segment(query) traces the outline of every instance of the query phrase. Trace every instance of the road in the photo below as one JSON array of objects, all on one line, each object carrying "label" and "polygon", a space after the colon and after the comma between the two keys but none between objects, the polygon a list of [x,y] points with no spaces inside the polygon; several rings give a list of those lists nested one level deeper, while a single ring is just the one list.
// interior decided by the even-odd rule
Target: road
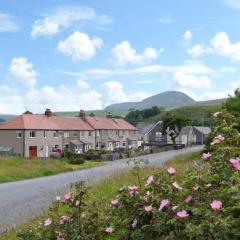
[{"label": "road", "polygon": [[[98,167],[77,171],[64,173],[52,176],[39,178],[7,183],[0,184],[0,233],[12,228],[19,224],[31,219],[38,215],[45,210],[47,210],[56,196],[64,192],[69,191],[70,184],[77,181],[83,180],[90,184],[102,180],[115,172],[129,169],[132,165],[127,164],[127,159],[109,162],[105,165]],[[155,165],[160,166],[165,161],[175,156],[200,150],[203,146],[198,146],[196,147],[188,148],[181,150],[175,150],[154,154],[144,156],[144,159],[148,159],[150,165]],[[142,156],[137,158],[143,158]]]}]

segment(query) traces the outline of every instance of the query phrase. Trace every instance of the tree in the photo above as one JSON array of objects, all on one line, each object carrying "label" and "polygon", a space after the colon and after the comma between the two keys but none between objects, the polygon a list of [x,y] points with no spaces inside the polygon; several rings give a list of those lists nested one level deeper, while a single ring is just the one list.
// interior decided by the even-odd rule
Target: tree
[{"label": "tree", "polygon": [[94,117],[95,115],[92,111],[89,115],[89,116]]},{"label": "tree", "polygon": [[232,113],[233,115],[239,117],[240,115],[240,89],[236,89],[238,90],[235,90],[234,96],[230,96],[227,100],[226,99],[225,106],[228,112]]},{"label": "tree", "polygon": [[30,111],[28,110],[23,113],[24,114],[28,114],[32,115],[33,113]]},{"label": "tree", "polygon": [[171,115],[172,114],[168,114],[170,113],[166,114],[163,120],[163,132],[164,134],[168,134],[170,136],[173,143],[175,146],[176,140],[182,128],[187,125],[190,121],[189,119],[184,116],[176,114]]}]

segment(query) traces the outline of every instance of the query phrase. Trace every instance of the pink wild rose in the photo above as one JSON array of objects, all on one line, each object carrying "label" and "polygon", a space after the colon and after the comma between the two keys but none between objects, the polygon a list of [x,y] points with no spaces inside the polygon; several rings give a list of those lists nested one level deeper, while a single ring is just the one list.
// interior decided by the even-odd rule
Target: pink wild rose
[{"label": "pink wild rose", "polygon": [[210,205],[212,209],[216,211],[221,210],[222,206],[222,202],[219,200],[213,200],[211,204]]},{"label": "pink wild rose", "polygon": [[115,207],[119,205],[119,203],[120,203],[118,199],[115,199],[111,200],[111,205]]},{"label": "pink wild rose", "polygon": [[64,195],[64,200],[67,201],[71,199],[71,193],[68,193]]},{"label": "pink wild rose", "polygon": [[236,170],[240,170],[240,159],[238,158],[234,159],[230,159],[230,162],[232,165]]},{"label": "pink wild rose", "polygon": [[43,222],[45,223],[42,225],[47,226],[51,225],[52,221],[50,218],[48,218]]},{"label": "pink wild rose", "polygon": [[105,232],[110,234],[111,233],[113,232],[113,228],[110,226],[106,228],[105,227]]},{"label": "pink wild rose", "polygon": [[131,194],[133,194],[137,192],[138,188],[139,187],[135,185],[131,185],[130,187],[129,185],[129,190]]},{"label": "pink wild rose", "polygon": [[155,181],[154,176],[149,176],[148,180],[147,178],[147,182],[146,186],[148,186],[154,184]]},{"label": "pink wild rose", "polygon": [[150,206],[145,206],[144,209],[146,212],[151,212],[153,208],[152,205],[148,205]]},{"label": "pink wild rose", "polygon": [[170,202],[171,201],[167,199],[163,199],[165,200],[162,200],[160,205],[159,210],[160,211],[168,206],[169,206]]},{"label": "pink wild rose", "polygon": [[202,159],[207,160],[212,157],[212,154],[208,152],[209,153],[203,153],[202,158]]},{"label": "pink wild rose", "polygon": [[180,185],[179,186],[177,182],[173,182],[172,185],[174,187],[179,190],[182,190],[182,187]]},{"label": "pink wild rose", "polygon": [[189,216],[189,215],[186,210],[182,210],[182,211],[177,212],[177,216],[180,218],[185,218]]},{"label": "pink wild rose", "polygon": [[176,169],[172,167],[169,167],[167,171],[168,171],[168,173],[172,175],[176,174]]},{"label": "pink wild rose", "polygon": [[190,194],[185,200],[186,201],[184,202],[188,204],[192,202],[193,198]]}]

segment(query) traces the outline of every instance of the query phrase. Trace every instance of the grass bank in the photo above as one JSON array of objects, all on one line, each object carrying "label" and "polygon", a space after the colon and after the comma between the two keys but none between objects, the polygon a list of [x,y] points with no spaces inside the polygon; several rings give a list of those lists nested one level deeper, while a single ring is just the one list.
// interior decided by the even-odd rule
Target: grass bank
[{"label": "grass bank", "polygon": [[[94,185],[89,188],[89,201],[94,201],[99,208],[104,208],[115,195],[119,188],[123,186],[127,186],[131,184],[137,183],[137,178],[129,172],[118,172],[100,182]],[[158,173],[164,170],[170,166],[174,166],[177,171],[177,176],[179,179],[183,177],[184,170],[192,166],[193,166],[193,162],[199,160],[200,156],[200,152],[194,152],[196,153],[191,153],[175,157],[169,160],[164,164],[163,168],[159,167],[145,167],[140,170],[140,174],[142,183],[144,183],[147,177],[153,174]],[[25,224],[21,226],[17,229],[11,231],[0,238],[2,240],[13,240],[17,239],[16,232],[20,229],[32,227],[36,227],[38,225],[39,221],[46,218],[47,213],[39,217],[40,218],[35,219],[30,223]]]},{"label": "grass bank", "polygon": [[65,158],[59,159],[32,159],[17,157],[0,157],[0,183],[16,181],[20,180],[33,178],[53,175],[64,172],[84,169],[99,166],[103,164],[103,163],[92,161],[87,161],[84,163],[79,165],[75,165],[69,164]]}]

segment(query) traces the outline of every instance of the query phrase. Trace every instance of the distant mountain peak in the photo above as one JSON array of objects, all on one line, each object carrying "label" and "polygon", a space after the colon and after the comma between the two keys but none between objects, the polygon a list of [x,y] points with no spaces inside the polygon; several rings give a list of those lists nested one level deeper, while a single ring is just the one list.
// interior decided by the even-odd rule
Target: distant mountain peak
[{"label": "distant mountain peak", "polygon": [[197,102],[186,94],[178,91],[166,91],[161,93],[160,93],[147,98],[139,102],[128,102],[113,104],[105,108],[106,111],[111,111],[126,110],[124,111],[131,109],[142,109],[149,108],[153,106],[164,107],[166,108],[183,106],[193,104]]}]

